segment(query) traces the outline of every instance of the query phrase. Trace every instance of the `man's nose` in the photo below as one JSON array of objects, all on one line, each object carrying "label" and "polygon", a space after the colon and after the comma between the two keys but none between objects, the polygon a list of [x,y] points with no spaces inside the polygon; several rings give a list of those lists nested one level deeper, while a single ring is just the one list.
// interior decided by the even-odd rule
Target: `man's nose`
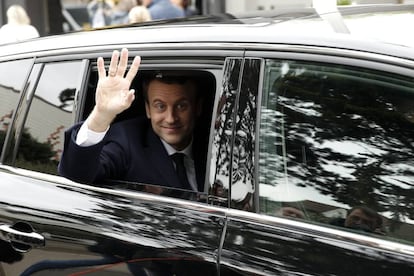
[{"label": "man's nose", "polygon": [[167,109],[166,120],[167,122],[172,123],[176,121],[176,113],[174,109],[175,108],[169,108]]}]

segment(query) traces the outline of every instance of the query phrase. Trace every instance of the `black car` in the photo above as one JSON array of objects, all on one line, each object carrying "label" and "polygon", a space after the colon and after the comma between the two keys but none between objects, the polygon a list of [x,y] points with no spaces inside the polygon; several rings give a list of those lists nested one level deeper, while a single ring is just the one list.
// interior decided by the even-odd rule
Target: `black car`
[{"label": "black car", "polygon": [[[358,15],[359,19],[374,12],[389,15],[402,12],[412,15],[413,4],[345,8],[333,13],[320,15],[313,9],[279,11],[265,16],[238,17],[226,15],[148,23],[138,26],[126,26],[47,37],[0,47],[0,262],[0,275],[344,275],[414,275],[414,46],[387,42],[346,31],[347,16]],[[111,179],[98,183],[76,183],[58,175],[57,168],[62,153],[64,130],[85,119],[94,105],[94,95],[98,77],[96,59],[102,55],[108,63],[113,49],[129,48],[130,56],[141,55],[142,65],[133,85],[137,91],[136,100],[131,108],[118,116],[117,121],[145,114],[140,96],[141,76],[148,72],[164,70],[178,74],[196,73],[203,77],[205,98],[202,117],[197,126],[206,139],[206,174],[204,191],[196,193],[167,188],[160,183],[134,183]],[[332,24],[339,19],[340,25]]]}]

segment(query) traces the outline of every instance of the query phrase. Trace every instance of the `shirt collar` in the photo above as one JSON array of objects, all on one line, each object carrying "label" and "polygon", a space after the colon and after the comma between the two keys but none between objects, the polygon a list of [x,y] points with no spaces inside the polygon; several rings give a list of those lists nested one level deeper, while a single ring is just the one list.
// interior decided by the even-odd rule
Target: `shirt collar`
[{"label": "shirt collar", "polygon": [[169,156],[170,156],[175,153],[178,152],[185,154],[186,156],[191,158],[193,160],[192,151],[193,138],[190,143],[187,147],[180,151],[178,151],[175,149],[170,145],[162,139],[161,140],[161,141],[163,144]]}]

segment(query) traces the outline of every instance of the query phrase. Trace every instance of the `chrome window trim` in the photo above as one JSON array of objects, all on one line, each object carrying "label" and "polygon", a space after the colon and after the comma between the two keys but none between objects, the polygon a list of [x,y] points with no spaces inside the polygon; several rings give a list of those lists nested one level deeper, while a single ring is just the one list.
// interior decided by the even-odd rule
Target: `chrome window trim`
[{"label": "chrome window trim", "polygon": [[246,222],[259,225],[263,225],[263,227],[286,228],[285,231],[298,234],[312,237],[315,239],[324,240],[324,242],[332,242],[351,243],[379,250],[390,251],[394,254],[396,253],[404,255],[405,258],[410,257],[413,263],[414,261],[414,246],[409,245],[383,239],[340,230],[303,221],[280,217],[276,217],[254,213],[233,209],[228,209],[226,214],[229,221],[236,221]]},{"label": "chrome window trim", "polygon": [[403,58],[380,54],[342,49],[333,49],[314,47],[295,47],[297,46],[290,48],[290,51],[284,51],[281,49],[270,51],[266,49],[258,50],[260,49],[248,49],[246,52],[246,57],[254,57],[258,56],[262,58],[304,60],[327,63],[336,63],[346,65],[372,68],[372,64],[377,63],[377,67],[381,66],[389,70],[390,66],[394,69],[398,67],[402,71],[398,73],[403,75],[412,76],[412,71],[414,68],[414,60],[410,60]]}]

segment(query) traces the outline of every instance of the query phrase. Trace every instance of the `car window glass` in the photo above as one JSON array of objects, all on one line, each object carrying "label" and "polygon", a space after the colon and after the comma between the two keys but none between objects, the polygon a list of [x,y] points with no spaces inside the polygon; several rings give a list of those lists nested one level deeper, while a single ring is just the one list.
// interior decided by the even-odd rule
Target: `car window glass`
[{"label": "car window glass", "polygon": [[72,115],[75,91],[80,82],[82,62],[73,62],[51,63],[45,65],[31,101],[30,107],[23,130],[21,134],[16,161],[16,166],[41,172],[57,174],[57,166],[63,147],[64,140],[63,136],[65,129],[71,126],[73,122]]},{"label": "car window glass", "polygon": [[266,60],[264,84],[261,106],[259,141],[260,210],[263,214],[294,217],[362,233],[369,233],[377,236],[394,238],[414,242],[414,219],[412,195],[414,183],[414,79],[389,73],[345,66],[289,61]]},{"label": "car window glass", "polygon": [[33,61],[34,60],[21,60],[17,61],[5,62],[0,63],[0,132],[0,154],[1,154],[7,130],[11,122],[13,112],[17,106],[21,91],[22,91],[24,86],[24,82],[27,77],[27,75]]}]

